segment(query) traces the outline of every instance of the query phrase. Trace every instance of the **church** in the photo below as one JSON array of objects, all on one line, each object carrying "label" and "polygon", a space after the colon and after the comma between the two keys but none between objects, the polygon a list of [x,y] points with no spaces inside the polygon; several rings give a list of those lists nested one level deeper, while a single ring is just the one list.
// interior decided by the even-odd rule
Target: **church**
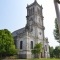
[{"label": "church", "polygon": [[41,52],[41,56],[39,57],[44,58],[48,58],[49,56],[49,45],[48,38],[45,38],[44,33],[45,27],[44,26],[43,19],[43,15],[42,11],[43,7],[38,4],[36,0],[32,3],[33,4],[27,5],[26,9],[27,7],[27,16],[26,17],[27,23],[24,28],[20,29],[17,30],[12,33],[13,37],[14,37],[14,41],[17,49],[18,49],[18,53],[17,53],[20,58],[33,58],[34,56],[31,52],[32,49],[34,48],[35,44],[40,43],[44,46],[42,46],[43,51]]}]

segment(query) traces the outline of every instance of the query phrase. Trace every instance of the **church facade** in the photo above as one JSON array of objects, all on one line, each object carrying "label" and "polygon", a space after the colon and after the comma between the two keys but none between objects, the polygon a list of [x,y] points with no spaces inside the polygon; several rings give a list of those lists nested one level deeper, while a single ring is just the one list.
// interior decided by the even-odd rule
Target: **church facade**
[{"label": "church facade", "polygon": [[42,8],[43,10],[42,6],[39,5],[36,0],[32,3],[33,4],[27,5],[27,17],[26,15],[27,22],[26,26],[23,28],[15,31],[11,34],[13,35],[16,47],[18,50],[18,54],[20,58],[32,58],[33,56],[33,54],[31,52],[32,49],[34,48],[35,44],[40,43],[44,46],[42,47],[43,51],[41,53],[41,57],[43,57],[48,58],[49,56],[49,47],[48,38],[45,38],[44,34],[44,30],[45,28],[43,24],[43,19]]}]

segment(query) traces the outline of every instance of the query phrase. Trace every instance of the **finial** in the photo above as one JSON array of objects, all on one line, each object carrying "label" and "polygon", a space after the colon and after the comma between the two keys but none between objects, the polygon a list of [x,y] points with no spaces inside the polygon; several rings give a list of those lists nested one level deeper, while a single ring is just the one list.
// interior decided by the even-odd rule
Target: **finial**
[{"label": "finial", "polygon": [[33,2],[37,2],[37,0],[36,0]]},{"label": "finial", "polygon": [[36,0],[35,1],[36,3]]},{"label": "finial", "polygon": [[27,5],[28,7],[28,4]]}]

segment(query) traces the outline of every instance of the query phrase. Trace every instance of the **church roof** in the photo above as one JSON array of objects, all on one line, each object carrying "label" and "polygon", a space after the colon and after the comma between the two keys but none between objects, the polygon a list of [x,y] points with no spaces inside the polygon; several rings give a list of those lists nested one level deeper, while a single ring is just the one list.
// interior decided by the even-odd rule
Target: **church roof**
[{"label": "church roof", "polygon": [[24,32],[25,31],[25,27],[21,29],[19,29],[17,30],[12,33],[13,36],[16,36]]}]

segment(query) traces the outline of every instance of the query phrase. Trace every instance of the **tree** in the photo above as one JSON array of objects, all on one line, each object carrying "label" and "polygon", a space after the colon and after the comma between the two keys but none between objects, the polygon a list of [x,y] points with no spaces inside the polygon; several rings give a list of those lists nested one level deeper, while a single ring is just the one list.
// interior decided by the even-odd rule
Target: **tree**
[{"label": "tree", "polygon": [[57,21],[57,17],[55,20],[55,28],[53,33],[56,40],[60,43],[59,36],[60,38],[59,34],[59,30]]},{"label": "tree", "polygon": [[11,33],[9,33],[11,32],[6,29],[2,30],[0,30],[0,57],[3,56],[13,55],[16,54],[16,48],[15,50],[14,40]]},{"label": "tree", "polygon": [[41,51],[42,53],[42,44],[41,43],[37,43],[34,47],[32,51],[32,54],[36,55],[35,56],[35,58],[39,58],[40,56]]},{"label": "tree", "polygon": [[54,49],[53,47],[49,47],[50,57],[53,58],[54,56],[54,51],[53,53]]},{"label": "tree", "polygon": [[53,52],[54,52],[54,57],[56,58],[60,58],[60,47],[58,46],[56,47],[55,48]]},{"label": "tree", "polygon": [[49,47],[50,55],[51,58],[60,58],[60,46],[56,46],[55,49],[53,47]]},{"label": "tree", "polygon": [[54,0],[57,2],[60,4],[60,0]]}]

